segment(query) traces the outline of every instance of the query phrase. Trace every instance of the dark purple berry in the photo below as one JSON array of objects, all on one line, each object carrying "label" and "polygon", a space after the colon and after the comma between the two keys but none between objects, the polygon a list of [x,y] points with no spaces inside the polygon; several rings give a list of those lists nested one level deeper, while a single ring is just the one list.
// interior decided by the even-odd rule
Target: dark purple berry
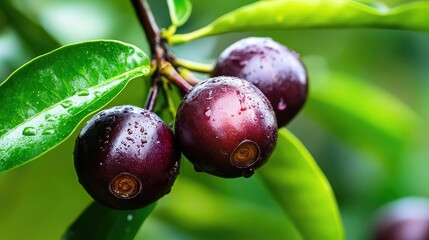
[{"label": "dark purple berry", "polygon": [[244,79],[252,83],[262,91],[270,101],[276,114],[278,126],[281,127],[287,124],[300,110],[306,101],[308,89],[308,83],[306,70],[298,55],[285,47],[269,38],[250,37],[241,40],[233,44],[223,51],[218,58],[211,76],[233,76]]},{"label": "dark purple berry", "polygon": [[141,108],[133,106],[119,106],[100,112],[87,122],[77,138],[74,153],[74,162],[79,181],[88,193],[97,201],[106,206],[117,209],[134,209],[141,208],[157,200],[169,192],[178,173],[179,169],[180,152],[176,150],[172,132],[158,116],[153,113]]},{"label": "dark purple berry", "polygon": [[407,198],[398,200],[383,207],[379,212],[375,223],[375,227],[372,239],[377,240],[429,240],[429,200],[422,198]]},{"label": "dark purple berry", "polygon": [[277,126],[274,112],[267,98],[252,84],[244,80],[232,77],[214,77],[198,84],[186,94],[178,110],[175,125],[176,137],[183,154],[193,163],[196,170],[227,178],[243,177],[250,177],[254,171],[265,163],[275,147],[277,138]]}]

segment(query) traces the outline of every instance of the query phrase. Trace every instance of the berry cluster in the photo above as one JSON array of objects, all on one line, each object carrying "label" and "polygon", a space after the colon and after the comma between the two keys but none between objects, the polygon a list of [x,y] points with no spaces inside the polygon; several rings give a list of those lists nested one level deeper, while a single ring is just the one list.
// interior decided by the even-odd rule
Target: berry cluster
[{"label": "berry cluster", "polygon": [[[77,139],[74,153],[76,170],[80,183],[95,200],[107,206],[117,209],[132,209],[141,208],[157,200],[169,192],[179,172],[181,152],[194,165],[195,170],[226,178],[249,177],[268,160],[276,144],[278,127],[284,126],[294,117],[304,104],[308,92],[306,71],[297,54],[268,38],[246,38],[232,45],[220,55],[211,74],[212,78],[199,82],[186,93],[178,109],[174,126],[175,134],[153,111],[133,106],[115,107],[98,113],[84,126]],[[170,79],[174,84],[178,80]]]}]

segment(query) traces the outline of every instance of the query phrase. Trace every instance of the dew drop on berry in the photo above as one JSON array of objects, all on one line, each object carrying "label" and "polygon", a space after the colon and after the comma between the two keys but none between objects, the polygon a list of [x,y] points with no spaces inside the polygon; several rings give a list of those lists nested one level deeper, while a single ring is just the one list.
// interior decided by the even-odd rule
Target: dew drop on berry
[{"label": "dew drop on berry", "polygon": [[287,105],[284,100],[285,99],[281,98],[277,106],[277,109],[281,111],[285,110],[287,106]]},{"label": "dew drop on berry", "polygon": [[204,119],[206,120],[210,120],[210,118],[212,114],[212,110],[209,108],[208,107],[204,113]]},{"label": "dew drop on berry", "polygon": [[253,168],[249,168],[244,174],[243,177],[245,178],[249,178],[254,175],[254,169]]}]

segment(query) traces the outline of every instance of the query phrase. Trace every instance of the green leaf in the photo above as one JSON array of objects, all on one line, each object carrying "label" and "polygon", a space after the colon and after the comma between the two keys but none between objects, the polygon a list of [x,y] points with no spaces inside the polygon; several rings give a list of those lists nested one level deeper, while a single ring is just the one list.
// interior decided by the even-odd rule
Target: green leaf
[{"label": "green leaf", "polygon": [[429,31],[429,2],[414,2],[401,5],[393,8],[374,6],[375,7],[353,1],[347,0],[309,0],[305,1],[297,0],[279,0],[275,1],[261,1],[250,4],[223,15],[208,25],[193,32],[174,35],[169,40],[170,44],[187,42],[199,38],[206,36],[230,32],[275,29],[322,28],[345,27],[371,27],[403,29]]},{"label": "green leaf", "polygon": [[392,162],[390,158],[399,156],[401,151],[411,142],[416,133],[415,130],[421,126],[421,121],[417,114],[406,105],[395,97],[383,90],[361,80],[345,75],[331,73],[324,78],[317,81],[313,81],[313,85],[310,89],[309,99],[304,109],[315,119],[319,121],[333,133],[350,143],[362,149],[366,149],[376,154],[384,159],[386,163]]},{"label": "green leaf", "polygon": [[1,6],[0,8],[0,31],[2,31],[7,25],[5,20],[5,16],[3,12]]},{"label": "green leaf", "polygon": [[286,213],[304,239],[311,240],[325,239],[336,240],[344,239],[344,233],[336,201],[329,183],[306,148],[294,135],[284,128],[279,130],[277,146],[268,163],[258,171],[260,177],[268,189]]},{"label": "green leaf", "polygon": [[190,15],[192,10],[192,6],[190,1],[188,0],[167,0],[167,2],[169,10],[171,20],[173,25],[177,27],[183,25],[188,19]]},{"label": "green leaf", "polygon": [[[205,176],[201,177],[196,174],[196,179],[189,179],[188,177],[193,172],[186,172],[183,176],[178,178],[172,190],[171,194],[162,199],[159,203],[156,210],[153,214],[154,218],[158,218],[194,236],[194,239],[280,239],[297,240],[301,239],[287,217],[281,211],[272,200],[268,194],[267,199],[261,199],[259,203],[253,200],[259,198],[266,193],[265,189],[256,178],[246,179],[212,179],[212,183],[205,182]],[[223,192],[222,188],[231,188],[233,184],[235,191],[244,191],[253,187],[255,192],[261,189],[258,196],[248,195],[248,198],[244,197],[238,197],[231,193],[227,192]],[[194,171],[191,164],[188,171]]]},{"label": "green leaf", "polygon": [[0,171],[2,171],[16,167],[33,159],[54,147],[68,137],[85,117],[104,106],[122,90],[131,79],[148,74],[149,70],[149,59],[142,50],[130,45],[115,41],[92,41],[65,46],[31,61],[16,71],[4,82],[0,86]]},{"label": "green leaf", "polygon": [[88,207],[70,227],[63,236],[63,240],[72,240],[91,239],[95,240],[99,239],[108,240],[129,240],[134,239],[135,236],[142,224],[151,213],[155,207],[155,203],[148,206],[142,209],[130,211],[132,210],[123,211],[115,210],[103,206],[95,202]]},{"label": "green leaf", "polygon": [[[3,10],[4,15],[8,24],[14,28],[14,29],[35,55],[38,55],[46,53],[60,46],[57,40],[56,40],[42,27],[20,11],[8,0],[0,1],[0,10]],[[0,15],[0,21],[4,21],[3,20]]]}]

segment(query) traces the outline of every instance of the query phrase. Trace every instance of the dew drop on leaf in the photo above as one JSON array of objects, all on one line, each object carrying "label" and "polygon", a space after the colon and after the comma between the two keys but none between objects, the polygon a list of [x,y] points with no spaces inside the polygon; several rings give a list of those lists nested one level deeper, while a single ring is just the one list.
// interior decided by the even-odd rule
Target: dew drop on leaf
[{"label": "dew drop on leaf", "polygon": [[103,93],[98,91],[95,91],[94,94],[96,97],[101,97]]},{"label": "dew drop on leaf", "polygon": [[87,90],[82,90],[76,93],[78,94],[76,95],[81,96],[88,96],[89,95],[89,91]]},{"label": "dew drop on leaf", "polygon": [[33,127],[25,127],[23,130],[22,134],[25,136],[32,136],[36,135],[36,129]]},{"label": "dew drop on leaf", "polygon": [[72,106],[73,104],[71,100],[63,100],[65,101],[61,102],[61,106],[65,108],[68,108]]},{"label": "dew drop on leaf", "polygon": [[145,69],[142,70],[143,75],[144,74],[148,74],[150,71],[150,70],[145,68]]},{"label": "dew drop on leaf", "polygon": [[53,135],[55,132],[56,131],[52,128],[46,128],[48,129],[44,129],[42,133],[42,135]]},{"label": "dew drop on leaf", "polygon": [[56,116],[55,115],[47,114],[45,116],[45,121],[52,122],[56,120]]}]

